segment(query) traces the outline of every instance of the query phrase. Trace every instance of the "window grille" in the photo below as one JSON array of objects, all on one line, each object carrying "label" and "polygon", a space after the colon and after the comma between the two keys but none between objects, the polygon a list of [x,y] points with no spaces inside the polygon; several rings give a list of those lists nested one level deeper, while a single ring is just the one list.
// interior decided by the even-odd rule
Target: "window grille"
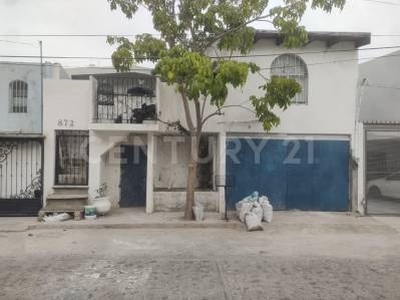
[{"label": "window grille", "polygon": [[12,81],[9,85],[10,103],[10,112],[15,113],[27,113],[27,107],[28,89],[28,85],[26,82],[19,80],[14,80],[16,81]]},{"label": "window grille", "polygon": [[290,54],[284,54],[279,56],[272,62],[271,69],[271,76],[281,76],[295,79],[300,85],[302,89],[290,102],[298,104],[303,104],[307,103],[308,93],[308,74],[307,67],[303,60],[298,56]]},{"label": "window grille", "polygon": [[65,130],[56,131],[56,170],[55,185],[88,185],[88,167],[89,135],[88,131],[84,131],[74,130],[70,131]]}]

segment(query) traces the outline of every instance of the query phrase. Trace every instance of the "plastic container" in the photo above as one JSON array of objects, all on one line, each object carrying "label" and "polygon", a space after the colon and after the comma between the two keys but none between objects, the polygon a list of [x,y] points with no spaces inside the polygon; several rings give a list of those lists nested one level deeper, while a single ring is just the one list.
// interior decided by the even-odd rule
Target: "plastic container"
[{"label": "plastic container", "polygon": [[88,206],[84,206],[85,218],[86,219],[95,219],[97,217],[96,212],[96,207],[92,205],[86,205]]}]

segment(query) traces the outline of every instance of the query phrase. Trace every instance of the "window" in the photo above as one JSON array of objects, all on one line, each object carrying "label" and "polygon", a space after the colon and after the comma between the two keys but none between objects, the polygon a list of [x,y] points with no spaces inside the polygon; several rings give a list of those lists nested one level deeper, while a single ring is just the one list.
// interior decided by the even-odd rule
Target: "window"
[{"label": "window", "polygon": [[56,132],[56,168],[55,185],[88,185],[88,162],[89,136],[88,131],[70,130],[61,130]]},{"label": "window", "polygon": [[295,55],[289,54],[284,54],[279,56],[272,62],[271,69],[271,76],[282,76],[295,79],[301,86],[302,91],[295,96],[292,100],[292,103],[301,104],[307,103],[308,91],[308,74],[307,67],[303,60],[299,57]]},{"label": "window", "polygon": [[400,181],[400,173],[395,173],[391,175],[386,177],[386,180],[395,181]]},{"label": "window", "polygon": [[12,81],[9,85],[10,105],[10,112],[15,113],[27,113],[27,105],[28,89],[28,85],[26,82],[19,80],[14,80],[16,81]]}]

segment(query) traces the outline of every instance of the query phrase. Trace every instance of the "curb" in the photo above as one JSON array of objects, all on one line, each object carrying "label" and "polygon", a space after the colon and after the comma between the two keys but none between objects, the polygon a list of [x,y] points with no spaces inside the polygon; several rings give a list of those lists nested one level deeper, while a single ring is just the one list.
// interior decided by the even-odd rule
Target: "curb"
[{"label": "curb", "polygon": [[[31,225],[21,232],[31,230],[41,230],[62,229],[66,229],[70,230],[77,229],[183,229],[187,228],[200,229],[210,228],[217,229],[235,229],[244,228],[242,224],[238,222],[216,223],[206,223],[195,222],[191,223],[128,223],[123,223],[101,224],[43,224]],[[12,231],[15,232],[20,232],[18,231]]]}]

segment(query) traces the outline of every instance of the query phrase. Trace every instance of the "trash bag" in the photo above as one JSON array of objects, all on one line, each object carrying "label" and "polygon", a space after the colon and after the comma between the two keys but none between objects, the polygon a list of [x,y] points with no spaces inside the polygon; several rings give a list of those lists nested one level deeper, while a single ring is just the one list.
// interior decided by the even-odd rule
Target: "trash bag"
[{"label": "trash bag", "polygon": [[249,201],[254,202],[258,201],[259,199],[259,195],[258,191],[254,191],[251,195],[245,198],[246,199]]},{"label": "trash bag", "polygon": [[260,222],[262,221],[263,217],[263,209],[258,202],[254,202],[251,211],[253,213],[258,217]]},{"label": "trash bag", "polygon": [[246,214],[245,221],[248,231],[264,230],[263,229],[263,225],[262,227],[261,221],[258,216],[254,213],[252,212],[250,212]]},{"label": "trash bag", "polygon": [[59,214],[55,213],[52,215],[46,216],[42,219],[46,222],[55,222],[64,221],[69,219],[72,217],[67,213],[61,213]]},{"label": "trash bag", "polygon": [[253,206],[253,203],[251,202],[244,202],[241,206],[239,216],[240,221],[243,222],[245,221],[246,214],[250,212]]},{"label": "trash bag", "polygon": [[273,208],[271,204],[267,203],[268,204],[263,204],[262,209],[263,207],[263,220],[269,223],[271,223],[273,219]]},{"label": "trash bag", "polygon": [[268,197],[264,196],[261,196],[259,199],[259,203],[262,207],[264,204],[270,204]]},{"label": "trash bag", "polygon": [[235,204],[236,212],[238,217],[240,217],[240,213],[242,205],[245,203],[249,203],[249,202],[253,203],[258,201],[259,197],[257,190],[250,195],[244,198],[240,201]]},{"label": "trash bag", "polygon": [[204,210],[203,206],[198,204],[198,205],[192,207],[196,222],[197,221],[202,221],[204,217]]}]

